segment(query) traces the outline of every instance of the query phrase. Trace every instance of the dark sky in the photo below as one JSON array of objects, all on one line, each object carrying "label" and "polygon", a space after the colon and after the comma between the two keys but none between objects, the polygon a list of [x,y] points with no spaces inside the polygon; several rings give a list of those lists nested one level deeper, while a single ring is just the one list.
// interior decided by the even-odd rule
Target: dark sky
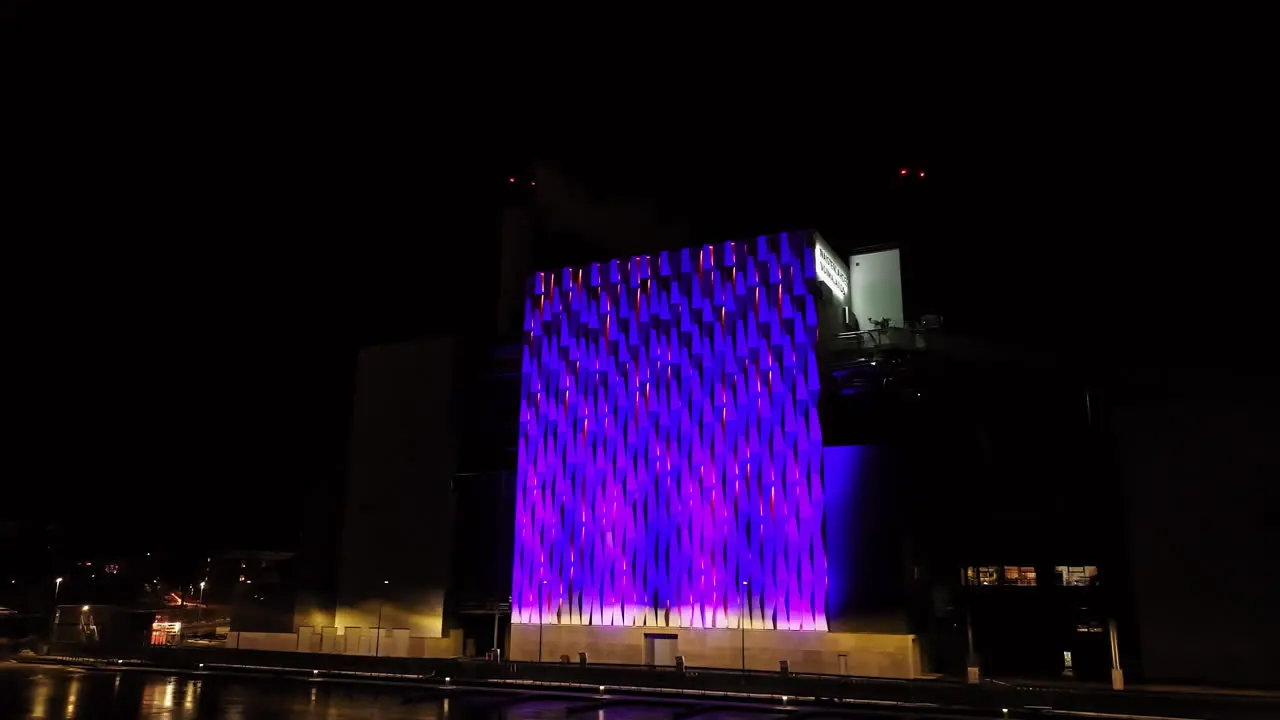
[{"label": "dark sky", "polygon": [[[1214,159],[1184,113],[1204,76],[1164,71],[1137,47],[1075,36],[995,38],[908,23],[884,34],[814,18],[786,31],[767,18],[743,27],[726,19],[649,36],[636,25],[623,37],[584,29],[568,18],[325,17],[272,5],[271,11],[213,14],[50,16],[12,11],[2,19],[4,226],[12,443],[4,487],[19,489],[0,515],[118,518],[136,530],[156,518],[146,500],[174,498],[176,524],[217,536],[257,522],[342,470],[356,346],[479,326],[465,308],[497,281],[498,210],[506,199],[505,178],[541,163],[572,177],[601,202],[632,202],[708,241],[796,227],[830,228],[857,245],[911,239],[935,307],[975,331],[1011,330],[1043,344],[1087,334],[1131,348],[1178,325],[1171,316],[1214,316],[1222,306],[1211,302],[1171,311],[1160,302],[1180,286],[1181,266],[1169,246],[1198,243],[1164,213],[1186,194],[1179,178]],[[900,165],[928,169],[928,190],[894,190],[891,176]],[[1218,271],[1218,257],[1198,265],[1204,274]],[[237,500],[248,488],[261,502]]]}]

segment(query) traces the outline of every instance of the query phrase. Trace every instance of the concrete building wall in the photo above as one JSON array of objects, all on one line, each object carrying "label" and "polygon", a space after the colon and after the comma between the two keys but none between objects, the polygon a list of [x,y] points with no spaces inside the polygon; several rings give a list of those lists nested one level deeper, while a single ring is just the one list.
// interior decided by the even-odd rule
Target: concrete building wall
[{"label": "concrete building wall", "polygon": [[279,652],[283,651],[292,652],[298,650],[298,636],[294,633],[244,632],[228,632],[226,647],[230,649],[271,651]]},{"label": "concrete building wall", "polygon": [[1280,642],[1280,624],[1274,616],[1280,605],[1280,583],[1275,581],[1275,548],[1280,546],[1280,492],[1276,491],[1277,437],[1274,409],[1280,401],[1280,384],[1272,377],[1239,369],[1223,372],[1177,372],[1126,399],[1110,420],[1120,448],[1124,472],[1136,624],[1122,628],[1121,652],[1129,656],[1136,649],[1146,680],[1251,687],[1280,686],[1280,665],[1274,657]]},{"label": "concrete building wall", "polygon": [[336,654],[350,654],[387,657],[436,658],[452,658],[461,656],[463,637],[460,632],[445,633],[443,637],[412,637],[406,628],[382,629],[381,638],[375,628],[350,627],[346,628],[320,628],[304,627],[297,633],[228,632],[227,649]]},{"label": "concrete building wall", "polygon": [[457,444],[452,416],[455,346],[449,338],[439,338],[364,349],[359,356],[350,446],[349,473],[340,549],[338,595],[333,619],[314,611],[306,613],[307,625],[409,628],[413,636],[438,638],[443,636],[444,590],[449,584],[452,531],[452,482]]},{"label": "concrete building wall", "polygon": [[850,291],[852,311],[860,330],[874,329],[874,322],[888,317],[893,327],[904,327],[905,319],[901,273],[900,252],[896,248],[852,255],[850,259],[851,277],[851,287]]},{"label": "concrete building wall", "polygon": [[[859,676],[897,678],[916,678],[921,672],[918,644],[915,635],[789,631],[709,629],[558,625],[543,625],[541,635],[542,661],[556,661],[564,654],[577,663],[579,652],[587,652],[589,662],[639,665],[645,663],[645,633],[677,636],[677,655],[683,655],[687,666],[738,669],[743,665],[744,638],[746,667],[751,670],[777,671],[781,660],[787,659],[791,672],[840,674],[840,654],[847,655],[846,674]],[[537,661],[539,646],[539,626],[535,624],[514,624],[511,630],[511,661]]]}]

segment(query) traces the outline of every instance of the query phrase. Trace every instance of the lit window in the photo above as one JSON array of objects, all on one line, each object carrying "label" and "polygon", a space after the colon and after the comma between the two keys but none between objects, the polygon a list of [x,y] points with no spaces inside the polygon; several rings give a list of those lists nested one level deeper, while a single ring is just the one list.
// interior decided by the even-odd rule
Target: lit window
[{"label": "lit window", "polygon": [[1035,586],[1037,579],[1035,568],[1031,566],[1004,566],[1004,584],[1024,586]]},{"label": "lit window", "polygon": [[964,581],[966,585],[996,585],[998,582],[998,574],[999,568],[996,566],[984,566],[980,567],[966,567],[964,573]]},{"label": "lit window", "polygon": [[1062,586],[1087,586],[1093,584],[1097,571],[1097,566],[1055,566],[1055,573],[1060,579]]}]

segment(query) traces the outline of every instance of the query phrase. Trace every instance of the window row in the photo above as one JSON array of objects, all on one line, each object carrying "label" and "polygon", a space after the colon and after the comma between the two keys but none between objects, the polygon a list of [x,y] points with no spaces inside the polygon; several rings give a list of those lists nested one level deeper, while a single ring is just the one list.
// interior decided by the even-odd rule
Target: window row
[{"label": "window row", "polygon": [[[964,585],[977,586],[1003,585],[1022,586],[1036,586],[1038,582],[1037,569],[1033,566],[972,566],[964,568],[962,581]],[[1045,584],[1059,586],[1088,586],[1094,584],[1097,573],[1097,566],[1055,566],[1054,573],[1050,581]]]}]

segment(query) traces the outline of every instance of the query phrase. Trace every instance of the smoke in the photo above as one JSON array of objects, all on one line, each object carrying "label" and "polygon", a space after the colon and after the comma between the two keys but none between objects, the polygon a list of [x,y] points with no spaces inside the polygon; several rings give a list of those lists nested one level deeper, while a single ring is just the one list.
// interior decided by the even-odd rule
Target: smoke
[{"label": "smoke", "polygon": [[615,198],[599,199],[591,197],[583,186],[556,168],[540,166],[535,169],[535,202],[554,233],[574,233],[591,247],[600,249],[600,260],[651,250],[687,247],[688,230],[676,223],[660,221],[651,207],[639,201]]}]

